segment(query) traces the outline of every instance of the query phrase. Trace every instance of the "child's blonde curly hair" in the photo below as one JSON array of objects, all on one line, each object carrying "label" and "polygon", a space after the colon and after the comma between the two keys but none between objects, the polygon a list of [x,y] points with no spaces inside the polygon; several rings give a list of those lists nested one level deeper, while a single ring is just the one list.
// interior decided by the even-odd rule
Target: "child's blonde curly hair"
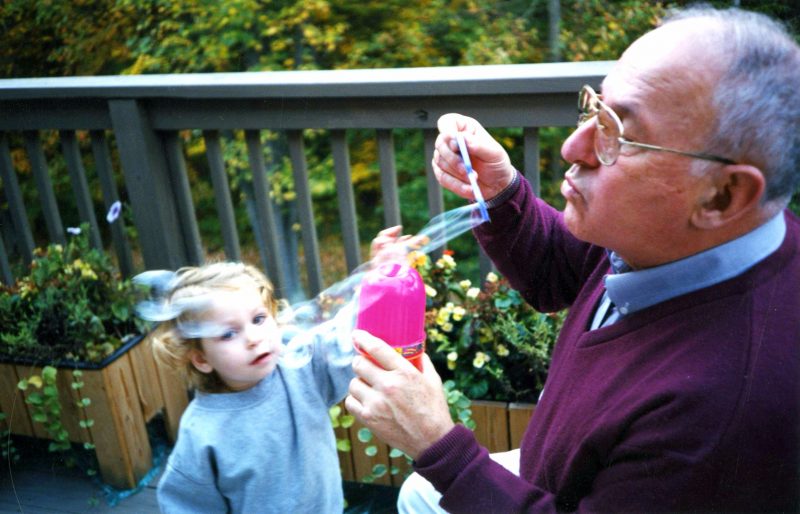
[{"label": "child's blonde curly hair", "polygon": [[[259,292],[270,315],[275,316],[278,310],[278,302],[274,297],[272,284],[260,270],[248,264],[233,262],[220,262],[207,264],[199,267],[183,267],[177,271],[165,298],[166,302],[208,296],[219,290],[236,290],[244,287],[255,286]],[[201,350],[201,339],[186,337],[179,328],[179,323],[200,320],[207,313],[202,310],[183,312],[175,318],[160,323],[150,336],[155,357],[161,363],[178,372],[187,385],[204,392],[226,392],[227,388],[216,372],[204,373],[195,368],[191,361],[192,352]]]}]

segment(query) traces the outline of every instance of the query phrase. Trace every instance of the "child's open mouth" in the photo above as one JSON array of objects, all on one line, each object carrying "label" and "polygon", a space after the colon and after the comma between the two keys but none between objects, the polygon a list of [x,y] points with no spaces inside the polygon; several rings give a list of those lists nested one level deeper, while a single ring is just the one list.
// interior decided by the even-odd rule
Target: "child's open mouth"
[{"label": "child's open mouth", "polygon": [[261,354],[254,359],[251,363],[253,365],[257,365],[262,364],[267,361],[270,357],[271,356],[271,352],[266,352],[262,354]]}]

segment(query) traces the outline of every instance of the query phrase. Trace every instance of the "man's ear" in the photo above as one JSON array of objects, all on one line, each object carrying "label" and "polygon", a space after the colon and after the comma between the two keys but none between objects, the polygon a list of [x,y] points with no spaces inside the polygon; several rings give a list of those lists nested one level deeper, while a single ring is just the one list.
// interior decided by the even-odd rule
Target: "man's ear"
[{"label": "man's ear", "polygon": [[203,373],[210,373],[213,371],[213,367],[208,362],[203,354],[202,350],[197,349],[193,349],[190,353],[190,359],[193,366],[199,371]]},{"label": "man's ear", "polygon": [[766,186],[766,181],[760,169],[754,166],[743,164],[726,165],[713,176],[705,193],[699,202],[691,218],[694,225],[704,229],[717,229],[757,210]]}]

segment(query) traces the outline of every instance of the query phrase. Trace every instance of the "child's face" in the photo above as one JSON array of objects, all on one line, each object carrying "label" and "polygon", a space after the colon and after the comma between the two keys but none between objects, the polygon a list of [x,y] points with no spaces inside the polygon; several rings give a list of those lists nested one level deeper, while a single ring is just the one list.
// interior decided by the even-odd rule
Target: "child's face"
[{"label": "child's face", "polygon": [[215,371],[223,382],[233,391],[245,390],[255,385],[274,370],[277,364],[281,347],[280,336],[275,319],[269,313],[256,287],[247,287],[233,291],[221,291],[215,295],[207,319],[226,328],[221,336],[201,339],[202,351],[195,351],[192,357],[192,363],[200,372],[209,373]]}]

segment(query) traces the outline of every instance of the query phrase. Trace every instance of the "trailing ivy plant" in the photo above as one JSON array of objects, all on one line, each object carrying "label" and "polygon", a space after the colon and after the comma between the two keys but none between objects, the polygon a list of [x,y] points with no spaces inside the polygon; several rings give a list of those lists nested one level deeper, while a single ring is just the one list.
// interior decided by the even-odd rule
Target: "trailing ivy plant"
[{"label": "trailing ivy plant", "polygon": [[6,427],[0,430],[0,451],[3,458],[11,463],[15,463],[20,460],[20,456],[11,437],[11,433],[7,415],[4,412],[0,411],[0,423],[4,423]]},{"label": "trailing ivy plant", "polygon": [[[25,401],[31,408],[31,417],[33,421],[42,425],[47,433],[50,440],[48,450],[52,452],[61,452],[65,454],[65,461],[69,467],[77,462],[69,437],[69,434],[61,418],[62,410],[57,383],[58,369],[52,366],[44,366],[40,375],[32,375],[25,379],[20,380],[16,387],[27,393]],[[87,430],[94,425],[94,420],[87,415],[86,408],[92,403],[88,397],[81,397],[76,403],[81,413],[79,424],[81,428]],[[77,392],[83,387],[82,372],[76,369],[72,374],[71,389]],[[90,442],[85,442],[83,448],[87,450],[92,450],[96,447]],[[96,470],[90,467],[86,470],[88,475],[92,476],[96,474]]]}]

